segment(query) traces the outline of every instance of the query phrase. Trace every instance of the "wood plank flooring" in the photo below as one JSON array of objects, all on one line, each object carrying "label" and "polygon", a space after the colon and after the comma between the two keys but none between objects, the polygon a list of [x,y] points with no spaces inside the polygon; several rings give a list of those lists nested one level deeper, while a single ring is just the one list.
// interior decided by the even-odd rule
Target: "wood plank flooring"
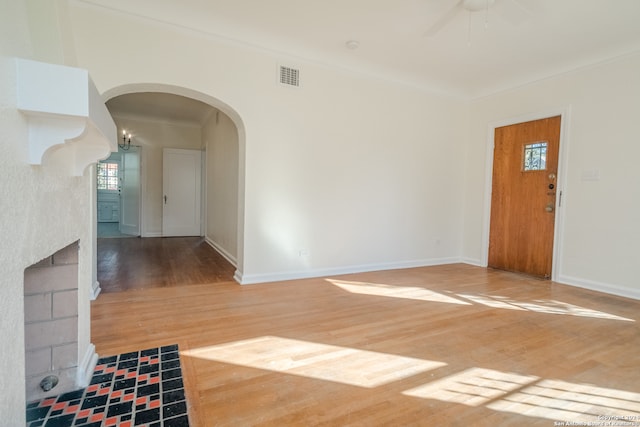
[{"label": "wood plank flooring", "polygon": [[169,238],[98,238],[97,273],[102,292],[107,293],[133,289],[190,285],[226,281],[232,281],[235,269],[231,264],[200,237],[173,237]]},{"label": "wood plank flooring", "polygon": [[[178,287],[182,274],[174,273],[170,286],[101,294],[92,304],[92,341],[102,356],[175,343],[180,345],[192,426],[550,426],[556,421],[593,422],[600,416],[626,416],[640,424],[640,301],[621,298],[493,270],[459,264],[244,286],[226,280]],[[120,282],[123,289],[138,287]]]}]

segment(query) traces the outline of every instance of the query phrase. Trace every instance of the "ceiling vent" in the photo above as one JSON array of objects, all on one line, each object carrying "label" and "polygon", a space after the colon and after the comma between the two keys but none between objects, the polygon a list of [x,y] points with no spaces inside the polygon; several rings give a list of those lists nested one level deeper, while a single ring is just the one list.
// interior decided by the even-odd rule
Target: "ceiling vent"
[{"label": "ceiling vent", "polygon": [[296,87],[300,87],[300,70],[293,68],[284,66],[280,66],[279,71],[279,82],[283,85]]}]

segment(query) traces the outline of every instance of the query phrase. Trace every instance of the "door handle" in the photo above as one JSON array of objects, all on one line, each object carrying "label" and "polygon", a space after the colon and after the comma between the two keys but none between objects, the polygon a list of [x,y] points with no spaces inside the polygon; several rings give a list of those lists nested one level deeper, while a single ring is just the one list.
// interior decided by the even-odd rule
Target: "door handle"
[{"label": "door handle", "polygon": [[554,211],[554,207],[553,204],[550,203],[546,205],[545,210],[546,212],[550,213]]}]

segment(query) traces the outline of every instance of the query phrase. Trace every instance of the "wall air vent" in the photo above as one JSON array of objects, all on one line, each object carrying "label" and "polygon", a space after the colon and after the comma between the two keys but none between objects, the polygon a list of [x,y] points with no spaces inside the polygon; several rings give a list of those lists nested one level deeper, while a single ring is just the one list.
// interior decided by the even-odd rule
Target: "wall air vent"
[{"label": "wall air vent", "polygon": [[284,66],[280,66],[279,73],[279,81],[282,85],[298,87],[300,86],[300,70],[293,68]]}]

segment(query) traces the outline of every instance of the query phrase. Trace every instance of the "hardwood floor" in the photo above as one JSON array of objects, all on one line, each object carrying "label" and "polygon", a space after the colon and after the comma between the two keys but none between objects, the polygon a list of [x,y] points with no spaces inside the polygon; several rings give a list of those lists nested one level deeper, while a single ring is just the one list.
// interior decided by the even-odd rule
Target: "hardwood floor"
[{"label": "hardwood floor", "polygon": [[[223,281],[187,286],[174,286],[101,294],[92,306],[92,340],[101,356],[175,343],[180,345],[192,426],[524,426],[553,426],[555,421],[598,422],[598,416],[628,416],[640,425],[640,301],[616,297],[503,272],[459,264],[245,286]],[[172,283],[179,284],[181,275],[177,273]]]},{"label": "hardwood floor", "polygon": [[97,273],[102,291],[106,293],[133,289],[176,286],[232,281],[235,269],[231,264],[200,237],[174,237],[170,238],[98,238]]}]

